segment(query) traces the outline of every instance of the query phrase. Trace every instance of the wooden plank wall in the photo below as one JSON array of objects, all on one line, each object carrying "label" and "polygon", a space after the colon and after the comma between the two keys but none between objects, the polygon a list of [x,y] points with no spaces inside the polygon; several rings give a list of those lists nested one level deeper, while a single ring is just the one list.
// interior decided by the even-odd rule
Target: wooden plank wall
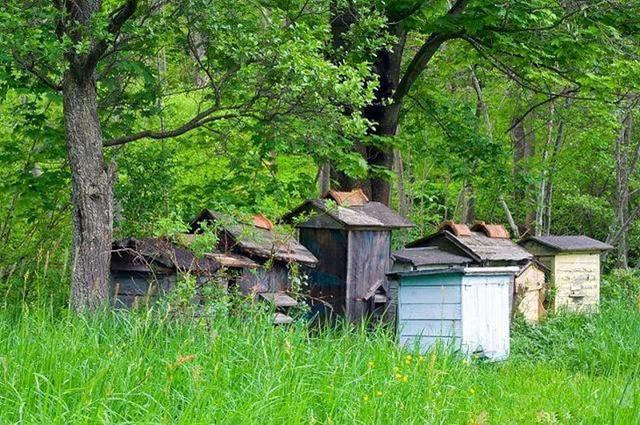
[{"label": "wooden plank wall", "polygon": [[170,275],[135,272],[117,271],[111,273],[111,286],[110,293],[113,298],[113,305],[117,308],[128,308],[140,306],[151,302],[164,295],[175,287],[176,275]]},{"label": "wooden plank wall", "polygon": [[519,276],[515,279],[516,289],[516,302],[519,313],[523,315],[524,319],[529,323],[538,323],[546,312],[544,308],[543,303],[546,291],[545,278],[545,272],[534,265],[531,265]]},{"label": "wooden plank wall", "polygon": [[288,291],[290,289],[289,284],[289,272],[287,263],[279,261],[274,261],[268,269],[261,268],[253,269],[243,268],[242,273],[237,282],[243,295],[256,294],[266,292]]},{"label": "wooden plank wall", "polygon": [[502,276],[498,275],[491,276],[483,275],[465,275],[463,279],[462,292],[462,320],[463,350],[469,354],[481,351],[483,355],[493,360],[499,360],[508,357],[510,345],[510,320],[511,312],[509,306],[512,292],[511,285],[513,278],[507,275]]},{"label": "wooden plank wall", "polygon": [[573,312],[582,312],[595,311],[598,309],[600,296],[600,258],[598,254],[576,254],[560,254],[555,256],[554,264],[553,283],[556,289],[555,306],[556,309],[566,309]]},{"label": "wooden plank wall", "polygon": [[389,270],[391,250],[390,251],[391,235],[389,230],[381,231],[357,231],[353,230],[348,232],[348,250],[346,288],[346,317],[353,322],[360,322],[369,311],[369,303],[363,299],[373,285],[381,284],[388,295],[389,289],[386,274]]},{"label": "wooden plank wall", "polygon": [[348,239],[347,232],[343,230],[331,229],[300,228],[299,233],[300,241],[319,261],[316,267],[304,270],[309,274],[310,292],[310,302],[312,313],[322,317],[334,315],[340,316],[344,315],[346,288],[347,262]]},{"label": "wooden plank wall", "polygon": [[402,283],[398,290],[398,335],[400,344],[412,348],[417,348],[422,351],[426,351],[438,343],[456,348],[460,348],[462,333],[461,274],[444,274],[440,275],[405,276],[400,278]]}]

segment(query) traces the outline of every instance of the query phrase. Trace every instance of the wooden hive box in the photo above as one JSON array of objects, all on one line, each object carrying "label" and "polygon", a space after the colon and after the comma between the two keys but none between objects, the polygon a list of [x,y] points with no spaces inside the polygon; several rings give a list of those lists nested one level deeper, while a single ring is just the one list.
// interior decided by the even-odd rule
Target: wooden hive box
[{"label": "wooden hive box", "polygon": [[243,267],[240,276],[234,283],[243,295],[251,296],[257,301],[261,300],[272,304],[277,312],[274,318],[274,324],[284,324],[293,321],[287,314],[289,309],[296,304],[289,301],[283,303],[285,299],[292,300],[297,294],[288,294],[292,290],[291,277],[291,268],[299,266],[304,266],[311,269],[317,265],[317,258],[302,245],[291,235],[284,232],[279,232],[264,215],[255,215],[251,223],[240,223],[222,214],[205,209],[191,222],[191,233],[199,233],[202,223],[213,225],[217,232],[218,240],[217,249],[224,253],[246,256],[258,265],[258,268]]},{"label": "wooden hive box", "polygon": [[212,258],[205,258],[199,259],[187,249],[164,239],[157,238],[135,239],[131,238],[112,243],[112,248],[110,268],[111,280],[111,295],[113,299],[113,306],[117,308],[131,308],[148,305],[153,301],[174,289],[179,272],[188,272],[195,275],[199,283],[204,284],[215,276],[221,266],[220,260]]},{"label": "wooden hive box", "polygon": [[391,276],[397,284],[397,333],[400,344],[410,349],[417,349],[423,352],[433,348],[437,344],[459,350],[467,355],[476,355],[492,360],[501,360],[508,357],[510,348],[510,315],[511,283],[518,268],[510,266],[502,267],[468,267],[462,265],[443,268],[429,268],[414,270],[392,272]]},{"label": "wooden hive box", "polygon": [[412,223],[403,218],[381,203],[369,201],[360,189],[349,192],[330,191],[320,199],[309,200],[285,216],[283,220],[288,223],[294,223],[299,230],[299,240],[318,260],[318,264],[310,273],[310,300],[313,313],[324,318],[346,317],[350,322],[358,322],[367,317],[380,318],[387,309],[389,297],[389,287],[386,275],[390,268],[391,242],[391,230],[412,227]]},{"label": "wooden hive box", "polygon": [[599,308],[600,296],[600,257],[601,253],[614,247],[586,236],[536,236],[521,241],[521,245],[535,256],[537,260],[549,270],[549,282],[552,290],[555,295],[552,301],[553,309],[558,310],[562,309],[574,312],[584,312],[595,311]]},{"label": "wooden hive box", "polygon": [[537,323],[546,316],[546,311],[544,304],[547,291],[546,277],[548,270],[546,267],[537,261],[532,261],[521,267],[515,277],[515,305],[518,313],[522,315],[527,323],[533,324]]}]

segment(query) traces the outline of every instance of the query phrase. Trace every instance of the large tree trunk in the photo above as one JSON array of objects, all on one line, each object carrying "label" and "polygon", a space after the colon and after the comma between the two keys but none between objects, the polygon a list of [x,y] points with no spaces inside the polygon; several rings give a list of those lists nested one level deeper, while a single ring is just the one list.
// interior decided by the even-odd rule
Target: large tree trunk
[{"label": "large tree trunk", "polygon": [[93,78],[85,76],[81,69],[75,73],[73,68],[66,76],[63,89],[64,118],[68,155],[72,177],[73,227],[73,265],[71,295],[71,306],[76,312],[92,311],[105,304],[109,296],[108,287],[110,254],[112,238],[112,188],[113,172],[105,162],[102,149],[102,135],[97,113],[96,87]]}]

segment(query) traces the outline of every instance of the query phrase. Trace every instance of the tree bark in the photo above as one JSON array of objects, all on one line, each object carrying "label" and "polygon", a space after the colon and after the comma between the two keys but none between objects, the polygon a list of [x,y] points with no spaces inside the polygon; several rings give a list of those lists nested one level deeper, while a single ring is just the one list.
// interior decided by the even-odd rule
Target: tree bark
[{"label": "tree bark", "polygon": [[[363,110],[363,116],[374,124],[370,134],[377,136],[395,136],[398,131],[399,118],[403,100],[433,57],[445,42],[461,36],[464,31],[450,32],[435,32],[430,35],[402,72],[402,60],[407,33],[403,23],[405,17],[390,20],[396,23],[389,25],[388,30],[397,40],[392,49],[384,49],[378,52],[373,69],[378,78],[379,84],[373,101]],[[351,189],[359,186],[372,199],[389,206],[391,199],[391,185],[387,178],[378,175],[374,172],[364,181],[355,181],[345,176],[339,177],[338,181],[342,189]],[[332,4],[332,31],[334,48],[343,50],[347,45],[344,35],[356,18],[354,11],[341,10],[335,1]],[[375,169],[391,170],[393,166],[393,151],[390,147],[366,146],[360,144],[355,148],[362,153],[370,168]],[[453,17],[462,14],[469,0],[456,0],[447,12],[447,16]],[[412,12],[418,11],[419,7]]]},{"label": "tree bark", "polygon": [[102,149],[102,134],[97,112],[97,97],[95,83],[92,77],[83,76],[83,70],[74,69],[72,64],[71,71],[67,73],[63,87],[63,108],[68,156],[72,177],[73,227],[73,265],[71,289],[71,306],[76,312],[93,311],[106,303],[109,297],[109,267],[112,238],[112,191],[113,171],[105,162]]},{"label": "tree bark", "polygon": [[633,171],[630,168],[629,152],[631,143],[632,125],[632,112],[628,112],[623,119],[620,133],[616,141],[615,158],[616,156],[616,210],[617,226],[621,231],[617,246],[617,254],[616,267],[628,269],[628,243],[627,239],[628,229],[624,228],[624,224],[629,214],[630,194],[630,176]]},{"label": "tree bark", "polygon": [[[521,180],[526,180],[522,177],[529,173],[529,169],[527,161],[533,156],[534,152],[533,139],[535,137],[532,132],[527,132],[523,121],[516,116],[513,120],[514,125],[512,126],[511,135],[513,146],[513,154],[514,176],[518,185]],[[530,200],[526,198],[532,187],[526,187],[516,186],[514,193],[514,198],[516,203],[524,204],[524,221],[523,226],[524,230],[523,234],[527,234],[531,232],[535,217]]]},{"label": "tree bark", "polygon": [[[397,25],[390,29],[398,40],[391,50],[383,50],[378,53],[374,67],[374,71],[378,78],[378,85],[373,102],[364,109],[363,116],[373,123],[373,127],[369,134],[377,136],[395,136],[398,131],[400,103],[389,103],[400,81],[402,55],[406,38],[406,32],[401,26]],[[391,185],[388,179],[380,176],[372,175],[364,185],[360,184],[371,200],[377,201],[389,206],[391,199]],[[370,167],[380,167],[384,169],[391,170],[393,166],[393,151],[390,147],[364,146],[363,152]]]}]

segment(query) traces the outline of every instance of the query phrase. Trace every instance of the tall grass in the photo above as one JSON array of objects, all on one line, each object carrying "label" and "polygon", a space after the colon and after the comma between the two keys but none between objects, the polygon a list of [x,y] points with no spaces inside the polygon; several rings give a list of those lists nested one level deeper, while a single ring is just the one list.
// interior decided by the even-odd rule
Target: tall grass
[{"label": "tall grass", "polygon": [[89,319],[71,315],[57,317],[42,308],[16,314],[0,313],[0,423],[262,423],[561,423],[598,422],[639,423],[640,411],[637,357],[640,340],[640,318],[628,305],[608,306],[599,316],[558,318],[535,330],[520,326],[514,338],[514,352],[508,362],[497,364],[471,364],[451,353],[435,352],[422,355],[399,350],[387,331],[343,328],[311,332],[301,325],[276,329],[265,320],[244,321],[232,319],[186,324],[160,318],[153,314],[106,313]]},{"label": "tall grass", "polygon": [[222,318],[214,321],[182,322],[152,313],[106,312],[91,319],[44,308],[0,311],[0,423],[226,423],[230,424],[335,423],[473,423],[477,424],[534,423],[640,423],[640,319],[637,305],[622,296],[605,302],[599,314],[590,316],[556,316],[542,326],[530,327],[520,323],[515,326],[510,360],[500,364],[474,363],[442,350],[423,354],[400,350],[387,330],[343,327],[311,331],[302,323],[289,327],[274,328],[266,318]]}]

